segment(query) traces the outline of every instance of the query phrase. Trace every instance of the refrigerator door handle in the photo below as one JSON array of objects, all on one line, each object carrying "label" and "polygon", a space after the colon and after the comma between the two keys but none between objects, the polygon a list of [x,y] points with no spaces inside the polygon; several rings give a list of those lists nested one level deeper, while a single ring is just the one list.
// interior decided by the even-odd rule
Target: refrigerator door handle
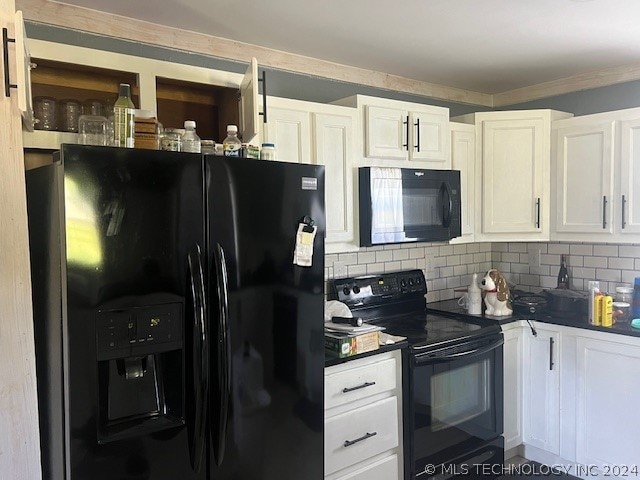
[{"label": "refrigerator door handle", "polygon": [[229,401],[231,393],[231,374],[229,325],[228,316],[228,279],[225,255],[221,244],[216,244],[214,255],[216,275],[218,306],[218,321],[217,356],[219,392],[218,407],[219,417],[217,443],[214,439],[214,456],[217,466],[221,465],[224,458],[226,443],[226,435],[229,407]]},{"label": "refrigerator door handle", "polygon": [[208,318],[203,271],[200,246],[196,244],[188,254],[189,279],[193,313],[192,356],[191,360],[192,364],[194,394],[194,420],[189,440],[191,461],[194,471],[198,472],[201,468],[206,441],[206,426],[207,400],[209,392],[209,350],[208,345],[209,339],[207,318]]}]

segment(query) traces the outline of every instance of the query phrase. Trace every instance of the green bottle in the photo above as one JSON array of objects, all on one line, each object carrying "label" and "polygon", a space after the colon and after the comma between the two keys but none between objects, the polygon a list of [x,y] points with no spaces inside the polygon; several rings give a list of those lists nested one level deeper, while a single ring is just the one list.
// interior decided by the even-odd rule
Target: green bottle
[{"label": "green bottle", "polygon": [[134,146],[134,105],[130,97],[130,85],[122,83],[119,86],[119,96],[114,105],[114,146],[118,147],[133,148]]}]

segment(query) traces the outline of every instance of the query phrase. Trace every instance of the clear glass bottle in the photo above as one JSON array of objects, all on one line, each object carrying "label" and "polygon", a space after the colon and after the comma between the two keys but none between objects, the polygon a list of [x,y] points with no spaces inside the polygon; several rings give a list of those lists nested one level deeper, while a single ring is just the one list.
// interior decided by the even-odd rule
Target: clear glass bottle
[{"label": "clear glass bottle", "polygon": [[228,156],[239,157],[241,150],[241,142],[237,135],[238,130],[236,125],[227,125],[227,136],[223,142],[223,155]]},{"label": "clear glass bottle", "polygon": [[181,140],[182,146],[182,151],[192,153],[201,153],[201,141],[200,137],[196,133],[196,122],[194,121],[188,120],[184,122],[185,133],[182,136]]},{"label": "clear glass bottle", "polygon": [[557,280],[557,288],[561,288],[568,289],[570,288],[570,280],[566,262],[566,258],[563,254],[561,257],[561,264],[558,275]]},{"label": "clear glass bottle", "polygon": [[134,148],[134,105],[130,97],[130,84],[120,84],[119,89],[119,96],[114,105],[114,146],[130,148]]}]

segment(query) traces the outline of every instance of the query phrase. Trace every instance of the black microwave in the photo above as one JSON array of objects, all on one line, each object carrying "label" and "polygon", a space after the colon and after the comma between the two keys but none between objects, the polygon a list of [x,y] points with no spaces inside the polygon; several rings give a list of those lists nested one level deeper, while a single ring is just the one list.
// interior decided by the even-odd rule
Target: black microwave
[{"label": "black microwave", "polygon": [[417,242],[446,241],[461,235],[461,207],[460,172],[455,170],[437,170],[375,167],[360,167],[359,172],[359,212],[360,246]]}]

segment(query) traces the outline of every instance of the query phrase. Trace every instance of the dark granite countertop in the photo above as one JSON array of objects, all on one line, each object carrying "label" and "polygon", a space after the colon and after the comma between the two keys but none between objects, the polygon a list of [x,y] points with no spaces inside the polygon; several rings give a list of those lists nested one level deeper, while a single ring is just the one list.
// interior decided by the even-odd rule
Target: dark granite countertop
[{"label": "dark granite countertop", "polygon": [[640,329],[632,328],[628,322],[615,324],[611,327],[607,327],[595,326],[588,323],[586,318],[573,316],[557,316],[544,313],[540,314],[533,314],[525,315],[516,313],[510,316],[500,317],[481,315],[470,315],[457,304],[457,299],[428,303],[427,306],[428,311],[448,313],[455,313],[474,317],[491,319],[495,320],[502,325],[521,320],[532,320],[557,325],[573,327],[588,330],[605,332],[613,334],[619,334],[631,336],[640,337]]},{"label": "dark granite countertop", "polygon": [[343,358],[338,358],[333,356],[327,355],[325,357],[325,368],[328,367],[371,356],[391,351],[408,347],[408,342],[404,340],[397,343],[389,345],[380,346],[379,349]]}]

